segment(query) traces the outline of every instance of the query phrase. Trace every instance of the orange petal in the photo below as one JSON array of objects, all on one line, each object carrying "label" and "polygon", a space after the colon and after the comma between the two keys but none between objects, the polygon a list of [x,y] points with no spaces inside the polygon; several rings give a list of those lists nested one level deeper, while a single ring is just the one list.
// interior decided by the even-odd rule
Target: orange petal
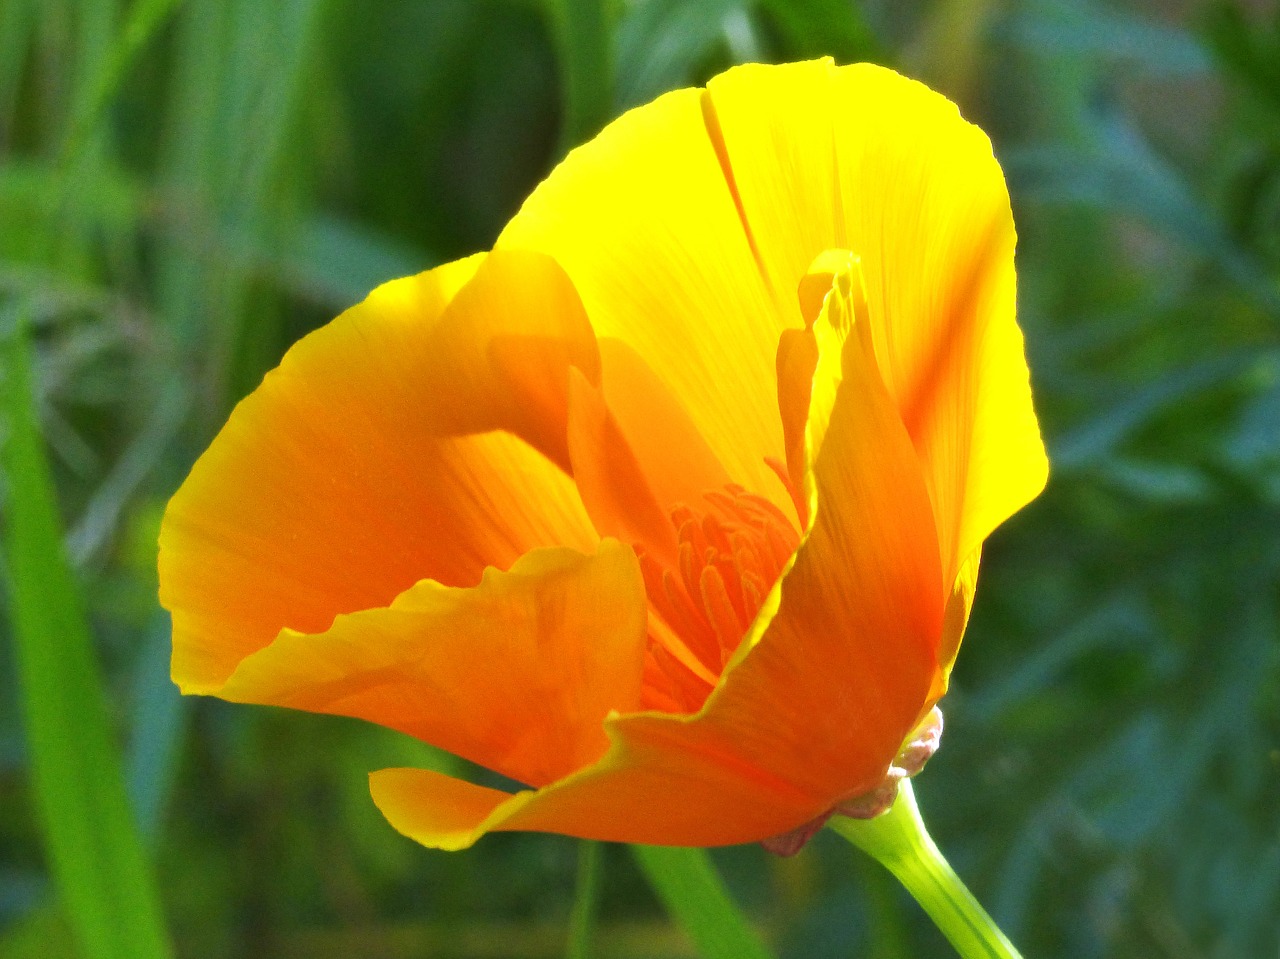
[{"label": "orange petal", "polygon": [[938,530],[948,588],[964,560],[991,530],[1043,488],[1047,466],[1031,402],[1021,338],[1014,316],[1013,227],[1003,177],[983,132],[965,122],[947,99],[884,68],[864,65],[837,68],[827,61],[777,67],[750,65],[728,71],[708,84],[710,101],[748,227],[782,310],[814,257],[826,248],[848,248],[863,261],[877,363],[921,460]]},{"label": "orange petal", "polygon": [[378,770],[370,775],[370,787],[375,803],[398,831],[428,847],[449,850],[468,848],[483,830],[479,828],[503,803],[513,799],[512,794],[472,784],[438,772],[413,767]]},{"label": "orange petal", "polygon": [[597,539],[570,479],[542,455],[516,437],[502,432],[460,437],[440,436],[429,373],[438,367],[427,349],[435,324],[452,297],[474,276],[482,258],[476,257],[379,287],[364,302],[298,343],[255,392],[241,402],[168,506],[160,537],[161,602],[174,614],[173,678],[187,692],[211,692],[221,685],[244,657],[270,644],[284,627],[305,633],[327,630],[337,615],[387,605],[401,592],[425,577],[450,585],[474,585],[486,564],[504,568],[530,549],[557,544],[590,551]]},{"label": "orange petal", "polygon": [[774,392],[774,352],[784,321],[773,306],[742,226],[736,203],[704,121],[701,90],[674,91],[613,121],[596,139],[572,152],[533,193],[500,237],[496,248],[541,249],[562,264],[580,295],[597,335],[619,339],[635,350],[682,403],[699,432],[733,479],[787,507],[787,496],[763,459],[784,455]]},{"label": "orange petal", "polygon": [[431,384],[429,408],[441,434],[464,434],[503,428],[519,435],[567,469],[568,459],[565,438],[568,368],[577,367],[590,383],[599,383],[600,359],[594,335],[576,291],[556,261],[537,252],[504,250],[488,254],[469,283],[448,304],[425,345],[426,360],[425,381]]},{"label": "orange petal", "polygon": [[601,535],[616,537],[654,552],[668,561],[676,554],[676,537],[666,511],[658,500],[639,461],[600,392],[575,370],[570,375],[567,434],[569,455],[574,479],[584,506]]},{"label": "orange petal", "polygon": [[649,714],[609,721],[614,744],[606,757],[594,766],[540,790],[509,795],[486,790],[421,769],[389,769],[370,776],[374,802],[397,830],[427,846],[450,849],[466,848],[488,831],[544,831],[608,841],[691,846],[724,845],[752,841],[782,832],[813,816],[811,801],[784,783],[771,781],[735,757],[696,751],[681,720]]},{"label": "orange petal", "polygon": [[[942,625],[944,598],[928,498],[912,444],[877,373],[865,324],[857,335],[820,335],[821,346],[840,350],[842,362],[817,364],[836,379],[812,468],[817,507],[814,524],[757,626],[700,713],[690,717],[649,714],[616,717],[606,723],[613,746],[597,764],[539,791],[504,798],[451,783],[441,799],[438,775],[412,770],[387,770],[372,777],[375,800],[394,826],[424,844],[460,849],[490,830],[536,830],[618,841],[701,846],[753,841],[784,833],[877,784],[920,717],[937,672],[935,653]],[[457,811],[464,807],[471,817],[469,830]]]},{"label": "orange petal", "polygon": [[633,711],[639,707],[647,618],[644,589],[635,555],[618,541],[603,540],[593,556],[566,549],[540,549],[521,558],[506,573],[489,568],[476,588],[452,588],[424,580],[396,598],[390,607],[339,616],[330,630],[312,636],[286,630],[269,646],[244,659],[219,693],[223,698],[361,718],[411,735],[522,782],[541,786],[598,760],[608,746],[602,722],[611,711]]},{"label": "orange petal", "polygon": [[599,532],[640,545],[672,564],[676,558],[676,538],[670,515],[677,504],[701,504],[706,491],[723,489],[730,477],[692,421],[690,413],[638,354],[622,341],[606,338],[599,342],[602,371],[598,390],[576,371],[570,379],[568,437],[571,469],[585,505]]},{"label": "orange petal", "polygon": [[693,504],[700,502],[705,491],[722,489],[730,480],[730,476],[694,422],[692,414],[675,394],[659,379],[645,359],[624,342],[616,339],[602,339],[599,344],[602,365],[601,386],[604,400],[637,459],[659,504],[668,512],[678,503]]},{"label": "orange petal", "polygon": [[[875,366],[866,322],[860,320],[856,289],[835,289],[814,332],[819,351],[806,444],[811,457],[812,525],[772,599],[777,613],[760,617],[699,720],[720,729],[724,749],[737,748],[774,776],[813,796],[837,800],[864,791],[880,777],[919,717],[937,671],[936,655],[942,626],[944,598],[935,532],[919,461]],[[830,321],[839,305],[839,322]]]}]

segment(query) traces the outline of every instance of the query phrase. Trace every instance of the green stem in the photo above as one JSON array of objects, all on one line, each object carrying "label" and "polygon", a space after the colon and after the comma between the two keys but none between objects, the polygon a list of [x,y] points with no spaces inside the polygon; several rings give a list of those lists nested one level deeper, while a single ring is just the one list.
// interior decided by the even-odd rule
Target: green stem
[{"label": "green stem", "polygon": [[598,904],[601,882],[603,845],[599,842],[582,840],[579,846],[578,869],[574,903],[570,914],[566,959],[588,959],[592,954],[591,944]]},{"label": "green stem", "polygon": [[965,886],[944,858],[925,828],[910,783],[907,779],[901,785],[898,799],[888,812],[871,820],[857,820],[836,815],[828,826],[878,861],[894,875],[917,901],[964,959],[1022,959],[1019,953]]},{"label": "green stem", "polygon": [[771,953],[728,892],[706,849],[633,845],[632,850],[651,887],[668,912],[686,931],[702,959],[771,959]]}]

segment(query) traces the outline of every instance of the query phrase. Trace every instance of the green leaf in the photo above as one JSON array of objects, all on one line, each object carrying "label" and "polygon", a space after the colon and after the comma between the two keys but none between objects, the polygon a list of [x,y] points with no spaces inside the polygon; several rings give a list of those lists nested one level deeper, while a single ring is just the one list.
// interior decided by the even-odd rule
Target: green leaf
[{"label": "green leaf", "polygon": [[4,554],[34,792],[52,870],[84,956],[94,959],[161,959],[172,955],[154,882],[128,802],[110,718],[78,588],[65,556],[51,475],[41,440],[34,401],[29,352],[22,315],[13,308],[6,330],[0,330],[0,414],[3,418],[0,472],[5,481]]},{"label": "green leaf", "polygon": [[1238,378],[1256,364],[1257,358],[1253,351],[1241,350],[1202,360],[1166,374],[1152,382],[1135,389],[1122,398],[1113,399],[1099,414],[1059,437],[1052,445],[1052,457],[1056,469],[1064,471],[1093,468],[1114,454],[1122,443],[1178,404],[1201,392]]},{"label": "green leaf", "polygon": [[760,0],[760,7],[775,20],[787,43],[789,58],[800,59],[830,55],[843,64],[870,59],[881,63],[886,59],[885,52],[862,11],[863,5],[841,0]]},{"label": "green leaf", "polygon": [[1203,16],[1205,35],[1210,48],[1226,74],[1241,83],[1274,111],[1280,111],[1280,14],[1275,15],[1269,30],[1254,21],[1238,3],[1219,0],[1208,6]]},{"label": "green leaf", "polygon": [[[320,36],[321,4],[316,0],[266,4],[237,0],[188,0],[175,30],[174,81],[169,88],[169,129],[161,162],[163,187],[193,214],[185,228],[193,237],[167,235],[157,251],[157,308],[179,345],[190,358],[204,398],[202,429],[209,429],[230,404],[254,388],[286,346],[283,311],[272,292],[253,289],[250,254],[261,251],[278,255],[298,222],[297,192],[305,180],[304,161],[311,153],[296,132],[313,73]],[[244,257],[228,257],[211,248],[230,239],[245,244]]]},{"label": "green leaf", "polygon": [[29,911],[19,919],[5,926],[0,942],[0,954],[7,959],[47,959],[51,956],[63,957],[75,955],[75,941],[73,932],[66,920],[64,913],[52,903]]},{"label": "green leaf", "polygon": [[1069,3],[1049,3],[1012,13],[1001,23],[1000,34],[1020,48],[1034,52],[1069,56],[1084,60],[1095,59],[1113,63],[1130,63],[1153,72],[1174,76],[1197,76],[1210,72],[1210,58],[1197,40],[1180,30],[1156,21],[1107,9],[1099,5],[1073,0]]},{"label": "green leaf", "polygon": [[703,959],[768,959],[770,953],[729,895],[707,852],[702,849],[636,845],[632,847],[635,856],[653,889],[669,912],[686,929]]},{"label": "green leaf", "polygon": [[33,32],[38,16],[35,3],[31,0],[8,0],[0,6],[0,122],[7,121],[12,113],[26,60],[30,53],[30,36]]},{"label": "green leaf", "polygon": [[300,223],[278,263],[270,263],[268,250],[260,255],[265,268],[271,269],[288,288],[317,301],[340,309],[359,301],[374,287],[396,277],[411,275],[442,261],[438,255],[417,250],[368,228],[336,216],[318,215]]},{"label": "green leaf", "polygon": [[563,110],[559,145],[562,153],[587,140],[601,129],[610,117],[613,103],[612,21],[606,0],[546,0],[560,65]]},{"label": "green leaf", "polygon": [[615,101],[618,108],[630,108],[647,102],[660,94],[694,82],[694,70],[716,44],[723,41],[725,18],[743,9],[743,0],[640,0],[629,4],[618,28],[616,42],[617,82]]},{"label": "green leaf", "polygon": [[1091,142],[1083,147],[1054,143],[1008,151],[1002,159],[1012,188],[1024,198],[1052,204],[1078,204],[1109,213],[1131,213],[1185,248],[1214,261],[1221,271],[1267,309],[1280,309],[1280,297],[1264,264],[1232,239],[1220,217],[1198,195],[1183,175],[1155,151],[1140,129],[1126,116],[1106,113],[1093,119],[1087,131]]}]

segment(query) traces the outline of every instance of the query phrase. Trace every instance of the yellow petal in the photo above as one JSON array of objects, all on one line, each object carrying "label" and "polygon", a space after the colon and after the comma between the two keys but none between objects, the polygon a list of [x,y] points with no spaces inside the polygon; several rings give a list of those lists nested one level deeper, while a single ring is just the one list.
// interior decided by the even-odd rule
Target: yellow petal
[{"label": "yellow petal", "polygon": [[1043,488],[1047,467],[1031,403],[1026,366],[1014,312],[1013,229],[1003,177],[983,132],[965,122],[947,99],[888,70],[870,65],[839,67],[822,61],[776,67],[750,65],[732,69],[709,83],[711,103],[749,230],[782,309],[817,254],[828,248],[847,248],[862,259],[877,363],[922,462],[932,507],[937,517],[945,580],[951,584],[964,560],[991,530]]},{"label": "yellow petal", "polygon": [[780,335],[776,360],[777,389],[779,411],[784,433],[785,457],[784,463],[800,529],[807,528],[809,523],[808,502],[799,484],[805,472],[805,434],[811,399],[813,378],[819,356],[816,342],[811,329],[788,329]]},{"label": "yellow petal", "polygon": [[[829,249],[819,253],[797,285],[796,295],[805,329],[787,329],[780,337],[776,361],[778,400],[786,447],[786,465],[802,528],[808,529],[812,492],[809,482],[809,470],[815,439],[820,445],[820,437],[812,436],[825,430],[839,377],[842,344],[853,321],[843,314],[855,279],[859,307],[865,320],[866,304],[858,257],[849,250]],[[843,297],[828,303],[828,296],[838,281],[844,285]],[[819,373],[818,364],[823,355],[826,369]],[[825,341],[835,339],[820,350],[818,337]],[[814,325],[825,312],[826,322]],[[818,408],[813,409],[816,384]]]},{"label": "yellow petal", "polygon": [[187,692],[208,692],[220,686],[244,657],[270,644],[283,628],[315,633],[328,629],[336,615],[388,605],[401,592],[425,577],[450,585],[473,585],[486,565],[504,568],[530,549],[558,544],[591,551],[597,538],[569,478],[541,454],[509,433],[441,437],[430,372],[438,368],[428,348],[436,321],[454,296],[473,276],[482,259],[477,257],[379,287],[361,304],[296,344],[256,391],[240,404],[168,506],[160,537],[161,602],[174,614],[173,679]]},{"label": "yellow petal", "polygon": [[[860,103],[835,104],[830,93],[834,68],[830,59],[778,66],[753,64],[732,68],[707,84],[708,122],[718,140],[743,210],[743,215],[778,310],[792,327],[803,320],[796,299],[797,286],[817,254],[829,249],[858,249],[847,241],[837,187],[834,121],[839,110],[857,116]],[[804,318],[812,321],[816,308]]]},{"label": "yellow petal", "polygon": [[861,249],[878,363],[922,461],[936,519],[946,582],[954,581],[964,560],[998,524],[1036,495],[1045,484],[1047,464],[1032,406],[1021,335],[1015,320],[1014,229],[1004,179],[985,134],[962,119],[953,105],[922,85],[872,66],[839,69],[832,92],[837,101],[858,103],[858,122],[845,115],[837,127],[837,153],[841,160],[842,207],[849,222],[850,244],[872,237]]},{"label": "yellow petal", "polygon": [[390,607],[340,616],[329,631],[309,636],[286,630],[269,646],[243,660],[219,693],[223,698],[361,718],[408,734],[522,782],[542,786],[598,760],[608,746],[602,722],[611,711],[635,711],[640,700],[647,616],[643,584],[633,552],[614,540],[603,540],[593,556],[566,549],[540,549],[521,558],[506,573],[489,568],[476,588],[452,588],[424,580],[396,598]]},{"label": "yellow petal", "polygon": [[787,496],[763,459],[784,455],[774,392],[774,351],[785,320],[775,311],[745,235],[734,199],[704,121],[701,90],[673,92],[612,122],[596,139],[572,152],[533,193],[500,237],[496,248],[536,249],[551,254],[566,270],[582,299],[597,335],[621,340],[644,358],[658,378],[676,395],[730,477],[787,507]]}]

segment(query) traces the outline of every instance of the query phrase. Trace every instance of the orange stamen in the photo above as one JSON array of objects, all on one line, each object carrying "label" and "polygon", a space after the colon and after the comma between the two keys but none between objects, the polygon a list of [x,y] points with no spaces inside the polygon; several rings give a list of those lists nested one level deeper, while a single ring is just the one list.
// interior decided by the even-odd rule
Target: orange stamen
[{"label": "orange stamen", "polygon": [[658,710],[677,702],[688,712],[698,709],[718,680],[719,674],[751,627],[767,595],[801,541],[792,521],[772,502],[736,484],[704,493],[705,510],[700,513],[687,504],[679,504],[669,512],[678,545],[675,568],[668,567],[642,549],[637,549],[651,612],[650,647],[644,682],[655,687],[645,701]]}]

